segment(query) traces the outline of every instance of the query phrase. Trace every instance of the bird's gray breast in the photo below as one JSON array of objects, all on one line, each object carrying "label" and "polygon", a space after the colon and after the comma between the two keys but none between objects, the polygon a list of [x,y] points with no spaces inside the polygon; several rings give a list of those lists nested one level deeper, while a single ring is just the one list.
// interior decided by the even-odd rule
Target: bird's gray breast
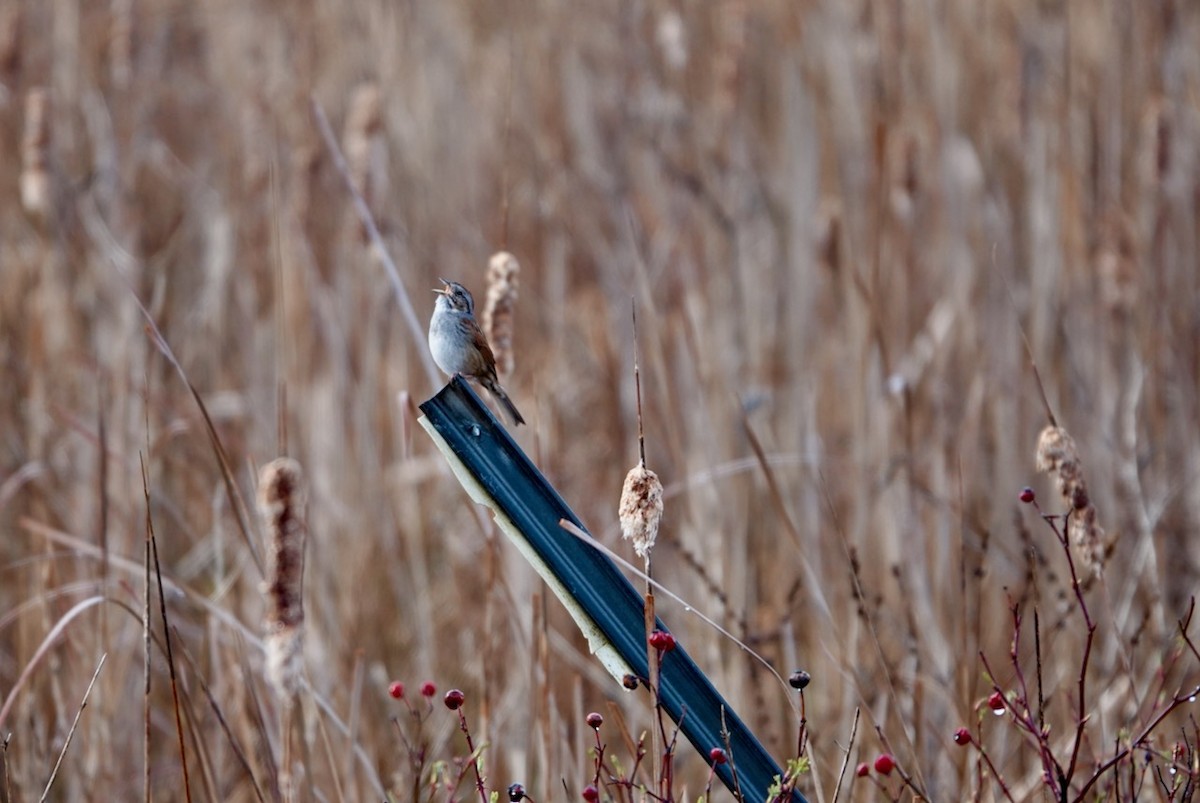
[{"label": "bird's gray breast", "polygon": [[442,371],[450,375],[463,372],[467,344],[463,342],[465,338],[460,314],[443,308],[440,302],[431,319],[429,334],[429,346],[435,362]]}]

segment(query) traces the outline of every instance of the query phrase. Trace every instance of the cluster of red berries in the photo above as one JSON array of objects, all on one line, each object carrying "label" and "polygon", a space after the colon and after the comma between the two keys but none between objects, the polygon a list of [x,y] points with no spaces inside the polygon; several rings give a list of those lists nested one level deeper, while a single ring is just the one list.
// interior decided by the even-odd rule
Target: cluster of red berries
[{"label": "cluster of red berries", "polygon": [[[873,765],[875,770],[883,775],[888,775],[894,770],[897,765],[895,758],[889,753],[883,753],[876,757]],[[859,777],[865,777],[869,775],[871,767],[867,762],[861,762],[856,769],[856,775]]]},{"label": "cluster of red berries", "polygon": [[648,639],[650,646],[662,652],[670,652],[675,648],[676,644],[675,637],[667,631],[657,630],[652,631]]},{"label": "cluster of red berries", "polygon": [[[406,688],[403,682],[395,681],[389,685],[388,692],[391,697],[395,699],[403,699],[405,694]],[[433,682],[429,681],[425,681],[421,685],[419,690],[421,695],[427,698],[431,698],[436,694],[437,688]],[[460,696],[463,693],[459,692]]]}]

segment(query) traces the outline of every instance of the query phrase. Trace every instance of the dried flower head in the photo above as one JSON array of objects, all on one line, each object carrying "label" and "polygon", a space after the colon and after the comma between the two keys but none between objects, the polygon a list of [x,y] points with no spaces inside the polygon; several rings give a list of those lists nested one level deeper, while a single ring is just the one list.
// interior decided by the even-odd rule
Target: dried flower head
[{"label": "dried flower head", "polygon": [[[374,208],[379,198],[386,196],[385,151],[382,140],[383,119],[381,90],[375,82],[364,82],[355,88],[351,97],[343,135],[343,146],[350,175],[356,187],[370,206]],[[360,222],[358,234],[365,240],[367,236],[366,230]]]},{"label": "dried flower head", "polygon": [[647,468],[643,462],[639,462],[626,476],[618,509],[624,539],[632,541],[636,554],[647,559],[656,539],[663,510],[663,486],[655,473]]},{"label": "dried flower head", "polygon": [[513,320],[518,291],[519,263],[511,253],[501,251],[493,255],[489,261],[487,273],[487,291],[482,314],[482,327],[495,356],[498,376],[503,379],[511,375],[514,368],[513,339]]},{"label": "dried flower head", "polygon": [[1122,215],[1115,213],[1108,216],[1101,228],[1098,247],[1094,257],[1095,272],[1099,280],[1101,297],[1109,313],[1121,320],[1126,320],[1138,306],[1138,281],[1136,261],[1136,252],[1131,223]]},{"label": "dried flower head", "polygon": [[1063,428],[1051,425],[1046,427],[1039,436],[1036,454],[1036,470],[1055,474],[1058,489],[1070,508],[1069,525],[1070,543],[1078,561],[1096,577],[1102,572],[1106,551],[1104,530],[1096,523],[1096,511],[1090,500],[1074,440]]},{"label": "dried flower head", "polygon": [[44,87],[32,87],[26,96],[24,109],[25,115],[21,150],[22,158],[22,171],[20,177],[20,194],[22,205],[29,214],[42,219],[49,215],[51,204],[51,185],[49,169],[50,125],[49,95]]},{"label": "dried flower head", "polygon": [[267,669],[269,680],[281,697],[288,697],[298,689],[302,664],[304,613],[302,595],[304,560],[304,545],[307,529],[305,514],[306,495],[303,485],[303,475],[299,463],[289,458],[279,458],[265,465],[259,473],[258,506],[269,542],[270,566],[268,580],[263,589],[268,601],[266,625]]}]

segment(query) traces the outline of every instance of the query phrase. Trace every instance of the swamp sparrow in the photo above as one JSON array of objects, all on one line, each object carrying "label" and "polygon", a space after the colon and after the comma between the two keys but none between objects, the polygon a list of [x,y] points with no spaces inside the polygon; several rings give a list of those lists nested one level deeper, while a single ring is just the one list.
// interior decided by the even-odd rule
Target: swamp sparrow
[{"label": "swamp sparrow", "polygon": [[474,303],[470,292],[461,284],[441,279],[446,287],[432,291],[439,294],[430,323],[428,342],[435,362],[442,371],[451,376],[460,375],[478,380],[490,393],[504,410],[514,426],[525,423],[520,413],[499,384],[494,355],[474,314]]}]

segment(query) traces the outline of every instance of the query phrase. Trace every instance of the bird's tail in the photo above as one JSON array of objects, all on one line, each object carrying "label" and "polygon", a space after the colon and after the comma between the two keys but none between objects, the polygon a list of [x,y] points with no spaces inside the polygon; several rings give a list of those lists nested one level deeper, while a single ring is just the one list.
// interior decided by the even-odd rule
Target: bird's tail
[{"label": "bird's tail", "polygon": [[481,382],[488,390],[504,411],[510,422],[514,427],[526,423],[515,405],[509,398],[498,382],[489,380]]}]

